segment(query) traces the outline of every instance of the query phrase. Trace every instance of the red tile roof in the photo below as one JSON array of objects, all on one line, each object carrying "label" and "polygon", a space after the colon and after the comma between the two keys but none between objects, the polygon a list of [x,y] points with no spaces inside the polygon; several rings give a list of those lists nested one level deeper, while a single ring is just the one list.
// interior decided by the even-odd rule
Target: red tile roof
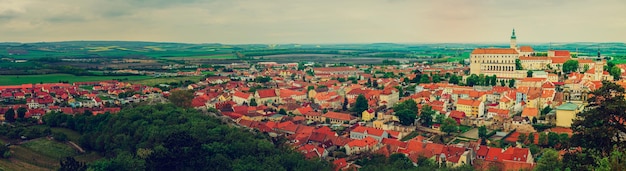
[{"label": "red tile roof", "polygon": [[261,90],[257,90],[257,92],[260,98],[277,97],[277,95],[274,89],[263,89]]},{"label": "red tile roof", "polygon": [[539,113],[539,110],[537,108],[533,108],[527,107],[523,109],[522,114],[521,116],[524,117],[524,116],[533,117],[537,117]]},{"label": "red tile roof", "polygon": [[534,52],[533,48],[530,46],[520,46],[520,51],[523,52]]},{"label": "red tile roof", "polygon": [[239,92],[241,91],[236,91],[233,95],[233,96],[238,97],[245,99],[247,99],[252,95],[248,93]]},{"label": "red tile roof", "polygon": [[380,137],[382,137],[384,133],[384,130],[376,129],[376,128],[361,126],[359,126],[355,128],[350,132],[357,132],[370,135],[374,135]]},{"label": "red tile roof", "polygon": [[472,51],[472,54],[519,54],[515,49],[507,48],[477,48]]},{"label": "red tile roof", "polygon": [[349,121],[352,120],[352,116],[349,114],[334,112],[330,111],[332,112],[328,112],[322,116],[325,116],[323,117],[334,119],[345,121]]}]

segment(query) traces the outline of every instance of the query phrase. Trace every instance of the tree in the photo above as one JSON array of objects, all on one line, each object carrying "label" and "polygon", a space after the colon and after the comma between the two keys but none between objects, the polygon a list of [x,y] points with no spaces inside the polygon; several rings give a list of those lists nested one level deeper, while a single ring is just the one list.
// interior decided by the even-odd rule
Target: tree
[{"label": "tree", "polygon": [[454,84],[459,84],[459,78],[455,75],[451,75],[449,81],[449,83]]},{"label": "tree", "polygon": [[435,115],[435,111],[431,109],[433,108],[432,107],[428,105],[423,105],[421,110],[420,115],[419,117],[422,124],[423,125],[427,127],[429,127],[431,126],[433,121],[432,120],[432,116]]},{"label": "tree", "polygon": [[614,150],[609,156],[595,159],[597,160],[596,162],[597,166],[596,166],[595,170],[604,171],[621,171],[626,170],[626,152],[621,151],[617,150]]},{"label": "tree", "polygon": [[533,170],[540,171],[549,171],[560,170],[562,165],[561,161],[559,159],[559,154],[556,150],[547,148],[549,149],[544,150],[544,151],[541,157],[537,162],[537,166]]},{"label": "tree", "polygon": [[517,59],[515,60],[516,70],[523,70],[523,68],[521,64],[521,60],[519,59]]},{"label": "tree", "polygon": [[11,153],[10,154],[10,150],[9,147],[3,144],[1,144],[0,147],[0,155],[3,155],[0,157],[5,158],[9,158]]},{"label": "tree", "polygon": [[347,97],[344,97],[344,101],[342,105],[342,111],[347,111],[348,109],[348,102],[349,104]]},{"label": "tree", "polygon": [[484,126],[480,126],[478,129],[478,137],[481,138],[488,138],[487,135],[487,130],[486,126],[482,125]]},{"label": "tree", "polygon": [[368,101],[364,95],[360,94],[359,94],[356,99],[355,105],[352,109],[352,112],[356,113],[355,116],[359,116],[361,115],[363,111],[367,110],[369,108]]},{"label": "tree", "polygon": [[509,82],[509,86],[510,88],[514,88],[515,86],[515,79],[510,79]]},{"label": "tree", "polygon": [[619,80],[621,77],[621,69],[618,67],[616,66],[614,66],[610,68],[609,73],[612,77],[613,75],[614,80]]},{"label": "tree", "polygon": [[504,80],[500,80],[500,86],[505,87],[503,86],[507,86],[506,85]]},{"label": "tree", "polygon": [[191,102],[194,97],[194,95],[193,90],[174,90],[173,92],[172,90],[168,98],[170,101],[171,102],[177,106],[185,108],[187,108],[191,107]]},{"label": "tree", "polygon": [[423,75],[422,77],[421,75],[420,83],[430,83],[430,79],[427,75]]},{"label": "tree", "polygon": [[433,83],[439,83],[441,80],[440,76],[438,74],[434,74],[432,77],[433,81],[432,79]]},{"label": "tree", "polygon": [[67,140],[67,136],[66,134],[61,132],[56,132],[58,133],[55,133],[51,136],[53,136],[55,140],[62,142],[68,141]]},{"label": "tree", "polygon": [[14,122],[15,120],[15,112],[13,108],[9,108],[5,113],[4,116],[6,121],[9,122]]},{"label": "tree", "polygon": [[57,170],[62,171],[83,171],[87,170],[87,166],[82,162],[76,161],[75,158],[71,157],[66,157],[60,161],[60,165],[61,167]]},{"label": "tree", "polygon": [[252,98],[250,101],[249,105],[252,106],[257,106],[258,104],[257,105],[256,99]]},{"label": "tree", "polygon": [[473,74],[469,76],[466,80],[466,84],[467,86],[471,86],[478,85],[479,83],[479,77],[475,74]]},{"label": "tree", "polygon": [[541,110],[541,115],[545,115],[549,113],[552,109],[551,110],[550,106],[547,106]]},{"label": "tree", "polygon": [[621,86],[609,81],[602,81],[603,86],[598,89],[594,90],[591,94],[592,97],[588,99],[588,110],[578,113],[571,126],[574,133],[570,141],[573,146],[578,146],[599,152],[605,155],[610,154],[613,149],[626,149],[626,143],[624,143],[624,137],[619,134],[626,133],[626,128],[625,124],[626,120],[626,101],[624,98],[625,89]]},{"label": "tree", "polygon": [[590,68],[591,67],[587,64],[584,64],[583,67],[583,72],[582,70],[583,73],[588,71]]},{"label": "tree", "polygon": [[409,109],[405,109],[397,112],[395,112],[395,114],[398,118],[399,119],[401,124],[407,126],[413,124],[416,118],[416,114],[415,111],[407,110]]},{"label": "tree", "polygon": [[380,85],[378,85],[378,81],[376,80],[375,79],[372,83],[372,87],[376,88]]},{"label": "tree", "polygon": [[575,72],[578,70],[579,66],[579,62],[576,60],[569,60],[565,62],[562,67],[562,71],[566,73]]},{"label": "tree", "polygon": [[450,133],[458,131],[458,124],[455,119],[450,118],[446,118],[443,123],[442,123],[440,128],[442,132],[444,132],[448,135],[450,135]]},{"label": "tree", "polygon": [[525,143],[527,139],[527,138],[526,134],[522,133],[520,133],[518,137],[518,142],[525,144]]},{"label": "tree", "polygon": [[25,107],[21,107],[17,109],[17,113],[18,119],[22,120],[24,119],[26,114],[28,110],[28,109],[25,108]]},{"label": "tree", "polygon": [[[535,140],[535,134],[531,132],[530,134],[529,132],[527,139],[529,142],[529,144],[534,144]],[[537,153],[532,153],[535,154]]]},{"label": "tree", "polygon": [[491,86],[496,86],[497,82],[497,78],[496,75],[492,75],[491,80]]},{"label": "tree", "polygon": [[285,109],[281,108],[278,113],[279,114],[283,115],[287,115],[287,113]]},{"label": "tree", "polygon": [[528,70],[527,73],[527,77],[530,78],[533,76],[533,71],[532,70]]},{"label": "tree", "polygon": [[538,144],[542,146],[547,146],[548,144],[548,136],[544,133],[540,133],[539,135]]}]

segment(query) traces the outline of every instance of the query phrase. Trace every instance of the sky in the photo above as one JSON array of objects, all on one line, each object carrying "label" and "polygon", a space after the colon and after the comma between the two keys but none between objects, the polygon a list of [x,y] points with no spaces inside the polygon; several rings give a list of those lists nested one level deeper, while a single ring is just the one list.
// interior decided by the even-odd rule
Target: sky
[{"label": "sky", "polygon": [[42,42],[84,40],[109,40],[239,44],[262,43],[291,43],[312,44],[335,43],[485,43],[508,43],[512,28],[516,28],[517,44],[530,43],[565,42],[626,42],[626,0],[105,0],[0,0],[0,42]]}]

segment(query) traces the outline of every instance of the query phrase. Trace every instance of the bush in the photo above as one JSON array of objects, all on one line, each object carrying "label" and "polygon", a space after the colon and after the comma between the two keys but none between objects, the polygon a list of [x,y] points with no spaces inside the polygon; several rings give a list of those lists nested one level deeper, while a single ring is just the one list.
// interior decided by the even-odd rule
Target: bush
[{"label": "bush", "polygon": [[62,142],[68,141],[67,140],[68,138],[66,134],[61,132],[56,132],[58,133],[55,133],[51,136],[53,136],[55,140]]}]

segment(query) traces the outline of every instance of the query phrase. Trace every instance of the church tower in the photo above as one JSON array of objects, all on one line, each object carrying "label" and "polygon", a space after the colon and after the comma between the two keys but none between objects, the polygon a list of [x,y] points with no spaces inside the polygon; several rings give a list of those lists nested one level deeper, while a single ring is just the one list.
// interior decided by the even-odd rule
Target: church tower
[{"label": "church tower", "polygon": [[512,34],[510,40],[510,48],[513,49],[514,49],[519,52],[519,49],[518,51],[516,40],[515,29],[513,29]]}]

